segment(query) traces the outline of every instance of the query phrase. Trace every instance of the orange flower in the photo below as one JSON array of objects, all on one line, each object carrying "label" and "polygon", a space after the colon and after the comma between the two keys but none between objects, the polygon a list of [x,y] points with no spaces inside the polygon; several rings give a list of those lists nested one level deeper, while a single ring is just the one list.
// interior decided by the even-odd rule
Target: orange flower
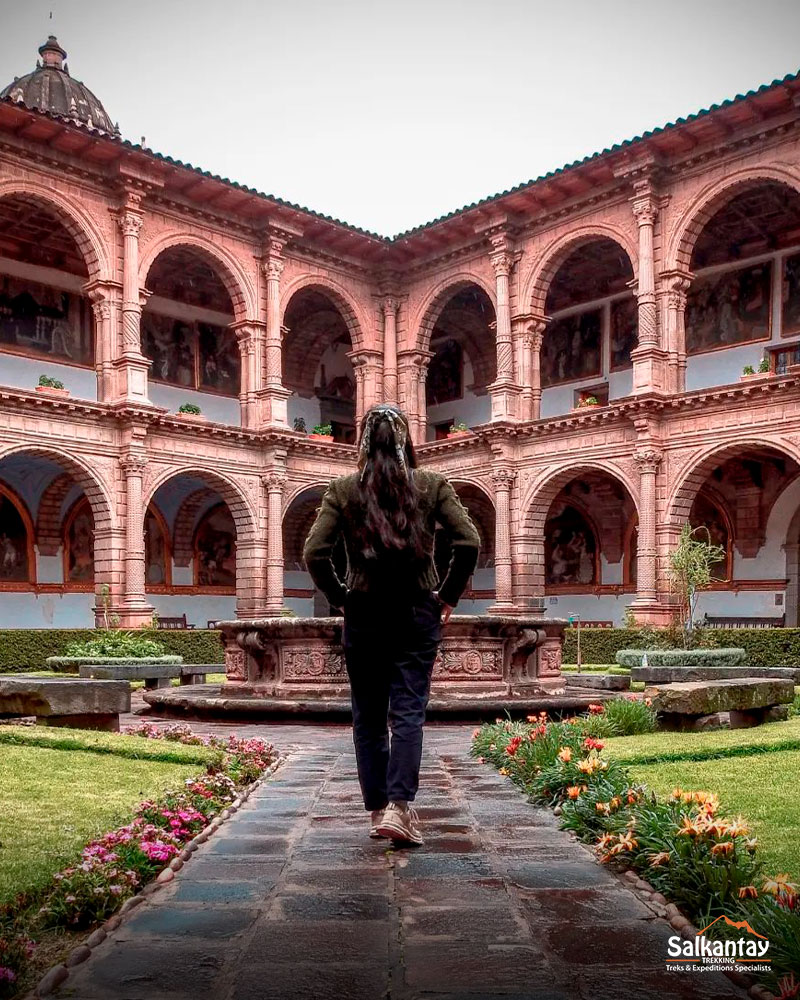
[{"label": "orange flower", "polygon": [[797,980],[794,973],[790,974],[781,978],[778,985],[781,992],[777,996],[777,1000],[796,1000],[800,995],[800,981]]},{"label": "orange flower", "polygon": [[611,799],[609,804],[613,810],[619,809],[622,805],[622,801],[619,796],[615,796],[611,798]]},{"label": "orange flower", "polygon": [[558,755],[558,759],[565,763],[570,762],[572,758],[572,752],[571,748],[567,747],[562,747]]},{"label": "orange flower", "polygon": [[790,876],[787,872],[775,876],[771,879],[765,879],[762,887],[764,892],[774,896],[783,895],[794,896],[798,889],[797,885],[789,881]]},{"label": "orange flower", "polygon": [[729,824],[723,820],[712,820],[704,823],[704,831],[708,836],[715,837],[725,837],[729,832]]},{"label": "orange flower", "polygon": [[507,768],[503,767],[500,767],[498,773],[505,776],[508,776],[510,772]]},{"label": "orange flower", "polygon": [[680,787],[675,787],[672,791],[670,795],[670,799],[676,801],[682,799],[684,792]]},{"label": "orange flower", "polygon": [[728,824],[728,834],[732,837],[745,836],[750,832],[747,824],[741,816],[739,816]]},{"label": "orange flower", "polygon": [[595,807],[597,812],[606,815],[610,815],[611,811],[610,803],[606,802],[596,802]]},{"label": "orange flower", "polygon": [[697,822],[688,817],[683,817],[682,825],[676,834],[679,836],[683,835],[696,837],[701,835],[703,832],[703,828],[697,824]]},{"label": "orange flower", "polygon": [[631,851],[638,846],[638,842],[633,838],[633,834],[630,831],[620,837],[619,845],[622,849]]},{"label": "orange flower", "polygon": [[644,699],[644,702],[648,708],[652,706],[652,698],[648,697]]},{"label": "orange flower", "polygon": [[748,852],[752,854],[756,851],[758,842],[756,837],[746,839],[745,846]]},{"label": "orange flower", "polygon": [[713,856],[717,856],[721,855],[728,856],[732,854],[734,850],[734,843],[731,841],[725,841],[714,845],[711,849],[711,853]]},{"label": "orange flower", "polygon": [[584,786],[572,785],[574,786],[570,786],[566,789],[568,798],[573,800],[577,799],[580,795]]},{"label": "orange flower", "polygon": [[755,899],[758,895],[758,891],[756,887],[752,885],[740,887],[738,894],[739,899]]},{"label": "orange flower", "polygon": [[670,862],[671,858],[671,854],[668,852],[660,852],[649,855],[649,861],[652,867],[657,867]]},{"label": "orange flower", "polygon": [[608,846],[616,841],[616,835],[612,834],[605,834],[600,838],[595,846],[599,850],[605,850]]},{"label": "orange flower", "polygon": [[472,738],[473,740],[477,739],[480,735],[481,731],[480,727],[476,727],[473,732],[472,734]]},{"label": "orange flower", "polygon": [[601,704],[593,703],[588,706],[589,714],[602,714],[604,710],[604,706]]}]

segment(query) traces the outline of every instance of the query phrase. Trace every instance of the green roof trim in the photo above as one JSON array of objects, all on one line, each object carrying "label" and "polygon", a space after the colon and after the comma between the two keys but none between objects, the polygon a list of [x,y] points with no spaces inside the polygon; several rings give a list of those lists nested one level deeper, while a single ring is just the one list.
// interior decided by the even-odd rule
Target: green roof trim
[{"label": "green roof trim", "polygon": [[[470,211],[487,205],[605,156],[625,149],[677,127],[688,124],[715,112],[732,106],[800,78],[800,70],[783,77],[689,115],[655,128],[550,171],[536,178],[522,182],[510,188],[453,210],[429,221],[390,237],[356,226],[334,217],[297,204],[202,169],[128,140],[116,136],[103,133],[102,138],[135,152],[139,152],[175,167],[191,171],[206,179],[222,183],[234,189],[336,226],[388,246],[409,238],[427,229]],[[55,114],[23,105],[26,110],[48,119],[64,122],[74,128],[92,134],[96,132],[83,123]],[[4,97],[0,103],[18,107],[20,103]]]}]

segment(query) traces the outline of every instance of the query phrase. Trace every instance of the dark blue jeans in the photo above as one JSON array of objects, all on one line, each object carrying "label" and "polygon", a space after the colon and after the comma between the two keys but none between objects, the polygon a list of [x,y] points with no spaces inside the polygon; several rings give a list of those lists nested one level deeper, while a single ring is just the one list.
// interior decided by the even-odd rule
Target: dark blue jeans
[{"label": "dark blue jeans", "polygon": [[432,670],[442,633],[440,600],[427,590],[401,601],[395,596],[378,597],[366,592],[348,591],[344,608],[343,645],[351,689],[355,747],[359,779],[366,809],[382,809],[390,801],[413,801],[418,788],[422,745],[422,732],[429,695]]}]

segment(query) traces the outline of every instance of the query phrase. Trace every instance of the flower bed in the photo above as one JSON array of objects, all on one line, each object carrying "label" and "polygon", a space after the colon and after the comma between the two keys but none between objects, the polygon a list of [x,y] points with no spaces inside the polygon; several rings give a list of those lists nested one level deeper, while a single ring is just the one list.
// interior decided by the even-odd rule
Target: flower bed
[{"label": "flower bed", "polygon": [[0,908],[0,998],[12,995],[36,950],[37,939],[50,930],[61,932],[85,930],[109,918],[126,901],[169,866],[177,867],[182,863],[179,858],[204,829],[270,767],[278,759],[272,746],[259,740],[197,736],[184,724],[164,729],[145,723],[125,730],[131,736],[206,748],[213,752],[204,772],[155,799],[140,803],[131,822],[96,838],[84,847],[79,860],[54,875],[51,883],[39,892],[20,895],[11,905]]},{"label": "flower bed", "polygon": [[[800,893],[787,874],[766,877],[757,852],[757,844],[744,818],[722,818],[715,794],[676,788],[664,801],[632,780],[626,766],[616,759],[602,759],[603,738],[620,734],[615,701],[606,706],[591,706],[589,714],[562,722],[550,722],[544,713],[523,723],[501,720],[474,730],[471,754],[479,759],[491,762],[529,794],[534,801],[554,807],[561,818],[561,826],[594,847],[600,862],[637,873],[662,896],[703,928],[723,913],[732,919],[745,919],[770,941],[771,971],[762,975],[783,1000],[800,997],[800,986],[791,975],[800,968]],[[691,926],[676,909],[671,922],[676,929]],[[643,725],[650,706],[640,702]],[[725,934],[721,920],[714,933]]]}]

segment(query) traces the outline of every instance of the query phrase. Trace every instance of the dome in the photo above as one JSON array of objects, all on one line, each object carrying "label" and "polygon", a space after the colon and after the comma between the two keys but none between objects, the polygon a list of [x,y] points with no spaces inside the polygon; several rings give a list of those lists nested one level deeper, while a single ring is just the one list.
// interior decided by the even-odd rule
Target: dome
[{"label": "dome", "polygon": [[112,135],[119,135],[119,130],[109,117],[100,101],[83,83],[72,78],[65,62],[67,54],[52,34],[38,51],[42,58],[33,72],[16,79],[0,92],[0,99],[9,99],[30,108],[40,110],[64,118],[79,122]]}]

